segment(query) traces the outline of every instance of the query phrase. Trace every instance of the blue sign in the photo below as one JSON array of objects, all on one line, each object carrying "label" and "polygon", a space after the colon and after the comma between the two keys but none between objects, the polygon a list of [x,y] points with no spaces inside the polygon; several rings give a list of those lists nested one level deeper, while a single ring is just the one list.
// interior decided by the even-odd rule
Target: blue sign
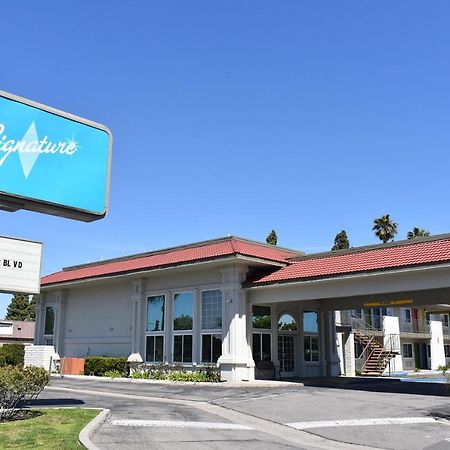
[{"label": "blue sign", "polygon": [[112,137],[108,129],[104,126],[4,92],[0,91],[0,207],[11,210],[26,209],[87,221],[99,219],[105,216],[108,209],[110,165]]}]

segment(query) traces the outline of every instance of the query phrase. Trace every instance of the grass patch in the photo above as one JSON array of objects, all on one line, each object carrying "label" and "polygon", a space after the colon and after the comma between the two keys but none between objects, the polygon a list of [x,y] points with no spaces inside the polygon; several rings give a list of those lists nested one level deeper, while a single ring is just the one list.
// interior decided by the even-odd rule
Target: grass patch
[{"label": "grass patch", "polygon": [[78,442],[78,434],[86,424],[99,414],[99,410],[77,408],[72,409],[50,409],[32,410],[28,419],[0,423],[0,449],[42,449],[49,450],[53,449],[78,450],[83,447]]}]

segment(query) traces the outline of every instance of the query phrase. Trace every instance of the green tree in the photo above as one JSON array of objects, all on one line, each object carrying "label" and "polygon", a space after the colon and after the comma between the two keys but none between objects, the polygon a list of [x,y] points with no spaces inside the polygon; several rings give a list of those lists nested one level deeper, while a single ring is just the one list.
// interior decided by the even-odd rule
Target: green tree
[{"label": "green tree", "polygon": [[268,244],[277,245],[277,235],[275,231],[275,230],[272,229],[272,230],[269,234],[266,239],[266,241]]},{"label": "green tree", "polygon": [[345,230],[343,230],[335,236],[334,244],[331,250],[334,251],[344,249],[348,249],[350,246],[349,240],[347,234]]},{"label": "green tree", "polygon": [[414,226],[413,230],[408,232],[407,235],[407,239],[413,239],[421,237],[425,237],[430,235],[430,233],[429,231],[425,229],[422,229],[415,227]]},{"label": "green tree", "polygon": [[377,237],[384,243],[386,243],[394,238],[397,233],[398,224],[391,220],[389,214],[388,214],[374,220],[374,225],[372,229]]},{"label": "green tree", "polygon": [[30,303],[28,295],[14,295],[7,309],[7,313],[5,319],[10,320],[34,320],[35,315],[34,308],[34,304]]}]

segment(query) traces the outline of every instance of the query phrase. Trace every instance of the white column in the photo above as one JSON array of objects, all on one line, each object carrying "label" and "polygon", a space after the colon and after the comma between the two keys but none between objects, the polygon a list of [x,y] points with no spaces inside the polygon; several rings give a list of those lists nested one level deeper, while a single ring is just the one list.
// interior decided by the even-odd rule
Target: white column
[{"label": "white column", "polygon": [[166,294],[165,313],[165,331],[164,346],[165,356],[164,363],[173,363],[173,301],[173,292],[169,290]]},{"label": "white column", "polygon": [[238,266],[221,270],[223,284],[222,291],[225,299],[223,320],[224,324],[224,332],[225,336],[222,347],[222,354],[218,361],[222,379],[226,381],[237,380],[254,380],[254,363],[253,359],[249,353],[249,339],[247,331],[248,313],[246,294],[241,285],[245,278],[248,267]]},{"label": "white column", "polygon": [[320,320],[321,324],[320,329],[323,333],[322,338],[323,342],[324,358],[323,362],[324,364],[324,374],[328,377],[335,377],[340,375],[339,359],[337,353],[337,337],[335,323],[335,317],[334,312],[330,311],[320,312]]},{"label": "white column", "polygon": [[354,340],[354,336],[353,331],[348,331],[350,332],[344,334],[345,343],[344,346],[344,358],[345,376],[355,377],[355,371],[355,357]]},{"label": "white column", "polygon": [[403,361],[401,353],[400,342],[400,335],[399,318],[394,316],[383,316],[383,320],[382,322],[384,345],[385,350],[391,350],[398,353],[395,357],[391,359],[390,364],[386,368],[384,373],[395,372],[403,372]]},{"label": "white column", "polygon": [[45,295],[41,294],[39,297],[39,301],[36,302],[35,306],[36,320],[35,318],[34,345],[43,345],[43,323],[45,319],[44,317],[45,313],[45,306],[42,305],[45,300]]},{"label": "white column", "polygon": [[280,372],[280,365],[278,351],[278,316],[279,310],[274,304],[271,308],[271,347],[272,361],[275,367],[275,378],[279,378]]},{"label": "white column", "polygon": [[197,364],[201,364],[201,295],[199,289],[195,289],[194,292],[193,319],[194,317],[193,326],[193,365]]},{"label": "white column", "polygon": [[442,322],[439,314],[431,314],[430,319],[430,327],[431,339],[430,343],[431,351],[431,370],[437,370],[439,366],[444,366],[446,363],[444,348],[443,329]]},{"label": "white column", "polygon": [[131,298],[132,317],[131,332],[131,353],[128,359],[131,362],[141,362],[145,360],[145,318],[146,314],[145,309],[145,296],[144,292],[145,286],[144,280],[140,279],[131,282],[132,291]]}]

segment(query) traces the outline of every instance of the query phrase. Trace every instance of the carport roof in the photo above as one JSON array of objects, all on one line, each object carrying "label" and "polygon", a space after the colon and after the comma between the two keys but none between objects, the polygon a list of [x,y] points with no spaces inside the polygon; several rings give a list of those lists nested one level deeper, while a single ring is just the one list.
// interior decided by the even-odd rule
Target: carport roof
[{"label": "carport roof", "polygon": [[301,252],[256,242],[232,236],[161,250],[104,261],[65,268],[61,271],[42,278],[41,283],[42,287],[69,282],[136,272],[193,263],[227,257],[240,255],[265,261],[269,266],[273,263],[290,264],[286,259],[303,255]]},{"label": "carport roof", "polygon": [[268,274],[264,274],[259,277],[254,277],[246,283],[247,287],[272,284],[286,283],[310,279],[331,277],[346,274],[384,270],[397,268],[440,263],[450,261],[450,234],[442,235],[373,246],[304,256],[291,259],[291,264]]}]

